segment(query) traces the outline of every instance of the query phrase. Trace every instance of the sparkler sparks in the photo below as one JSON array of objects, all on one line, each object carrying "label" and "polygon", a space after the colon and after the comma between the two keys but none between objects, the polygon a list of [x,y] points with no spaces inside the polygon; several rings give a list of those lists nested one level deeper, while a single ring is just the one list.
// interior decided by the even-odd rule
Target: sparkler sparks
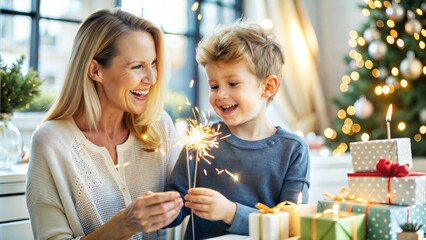
[{"label": "sparkler sparks", "polygon": [[[222,133],[215,129],[210,126],[209,121],[205,114],[200,114],[200,113],[197,107],[192,109],[194,119],[188,118],[189,126],[187,131],[187,135],[183,136],[179,142],[178,142],[181,146],[185,146],[186,150],[187,161],[188,187],[190,188],[195,187],[196,183],[198,163],[200,160],[200,158],[211,164],[205,157],[215,158],[207,152],[213,148],[218,148],[219,146],[217,136]],[[194,178],[193,183],[191,187],[190,172],[189,161],[192,159],[192,155],[189,155],[189,151],[195,151],[195,163]],[[193,211],[191,208],[191,218],[193,239],[195,239]],[[196,115],[195,110],[198,114],[198,117],[204,116],[204,122],[199,122]],[[204,170],[204,174],[207,175],[205,168]],[[187,104],[190,102],[186,99]]]}]

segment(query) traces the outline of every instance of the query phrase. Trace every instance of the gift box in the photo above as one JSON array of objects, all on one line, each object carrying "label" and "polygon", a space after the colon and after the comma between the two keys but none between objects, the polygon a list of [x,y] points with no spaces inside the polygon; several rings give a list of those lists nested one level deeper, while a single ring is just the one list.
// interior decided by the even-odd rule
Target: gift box
[{"label": "gift box", "polygon": [[289,213],[289,236],[292,237],[300,236],[300,217],[313,214],[317,212],[317,205],[315,204],[296,204],[294,205],[287,205],[280,207],[280,211]]},{"label": "gift box", "polygon": [[[365,224],[364,228],[366,229],[367,239],[381,239],[397,240],[397,233],[401,231],[400,225],[402,225],[409,222],[423,224],[423,229],[425,228],[426,210],[426,205],[403,206],[379,204],[371,204],[357,203],[349,201],[340,202],[340,210],[349,211],[356,213],[365,213]],[[318,211],[322,211],[331,208],[336,201],[324,200],[318,201]]]},{"label": "gift box", "polygon": [[257,212],[249,214],[249,234],[251,240],[258,240],[263,239],[278,240],[288,238],[289,213],[283,212],[271,213]]},{"label": "gift box", "polygon": [[380,203],[400,205],[423,205],[425,202],[425,189],[426,175],[423,173],[411,173],[405,177],[387,177],[380,173],[348,173],[348,184],[351,194],[373,203]]},{"label": "gift box", "polygon": [[381,159],[389,159],[394,163],[398,163],[401,165],[408,164],[411,169],[412,165],[412,160],[410,140],[409,138],[393,138],[395,139],[383,140],[375,140],[363,142],[354,142],[350,143],[350,150],[352,158],[352,163],[354,172],[376,172],[376,166],[377,162]]},{"label": "gift box", "polygon": [[324,212],[305,216],[301,217],[301,240],[314,240],[318,239],[320,240],[324,239],[331,240],[365,240],[365,214],[361,213],[354,213],[345,211],[341,211],[336,214],[328,213]]}]

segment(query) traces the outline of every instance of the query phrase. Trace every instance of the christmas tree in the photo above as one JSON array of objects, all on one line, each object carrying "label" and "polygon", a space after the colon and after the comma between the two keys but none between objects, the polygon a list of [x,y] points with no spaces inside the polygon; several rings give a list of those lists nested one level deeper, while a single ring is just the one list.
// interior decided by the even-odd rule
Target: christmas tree
[{"label": "christmas tree", "polygon": [[393,107],[390,130],[392,138],[409,137],[411,141],[413,155],[426,155],[426,69],[424,65],[426,58],[425,44],[426,40],[426,3],[422,0],[385,1],[377,0],[364,0],[365,4],[359,6],[367,21],[360,26],[359,30],[350,32],[349,44],[352,48],[345,58],[348,68],[340,86],[342,96],[332,99],[339,109],[332,126],[324,131],[327,146],[332,149],[335,156],[347,151],[350,142],[383,139],[387,139],[386,118],[388,109],[391,103]]}]

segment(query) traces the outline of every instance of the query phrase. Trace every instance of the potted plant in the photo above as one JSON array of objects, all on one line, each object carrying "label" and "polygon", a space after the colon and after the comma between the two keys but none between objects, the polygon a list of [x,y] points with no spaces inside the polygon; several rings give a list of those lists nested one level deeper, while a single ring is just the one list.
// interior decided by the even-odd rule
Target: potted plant
[{"label": "potted plant", "polygon": [[397,239],[400,240],[422,240],[424,235],[424,231],[421,229],[422,225],[423,224],[411,223],[407,223],[400,226],[402,230],[403,231],[397,234]]},{"label": "potted plant", "polygon": [[28,108],[31,103],[34,102],[35,98],[39,93],[39,89],[41,82],[37,77],[37,72],[30,69],[26,76],[22,72],[22,67],[24,59],[23,55],[10,66],[6,65],[0,56],[1,101],[0,110],[1,110],[0,117],[0,169],[7,170],[9,169],[18,161],[22,154],[23,142],[21,134],[17,128],[12,124],[11,119],[13,112]]}]

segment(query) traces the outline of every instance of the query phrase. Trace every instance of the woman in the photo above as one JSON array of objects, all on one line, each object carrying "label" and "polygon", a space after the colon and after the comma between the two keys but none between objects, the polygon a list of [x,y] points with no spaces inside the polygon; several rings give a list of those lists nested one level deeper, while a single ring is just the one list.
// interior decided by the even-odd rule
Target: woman
[{"label": "woman", "polygon": [[179,150],[176,146],[174,129],[170,117],[162,111],[162,103],[164,82],[163,75],[163,43],[161,31],[148,21],[120,10],[111,11],[101,10],[90,15],[82,23],[75,38],[66,78],[61,93],[32,138],[31,154],[27,180],[27,203],[35,239],[150,239],[158,237],[158,233],[153,232],[167,225],[176,218],[183,204],[178,192],[164,192],[165,182],[175,163]]}]

